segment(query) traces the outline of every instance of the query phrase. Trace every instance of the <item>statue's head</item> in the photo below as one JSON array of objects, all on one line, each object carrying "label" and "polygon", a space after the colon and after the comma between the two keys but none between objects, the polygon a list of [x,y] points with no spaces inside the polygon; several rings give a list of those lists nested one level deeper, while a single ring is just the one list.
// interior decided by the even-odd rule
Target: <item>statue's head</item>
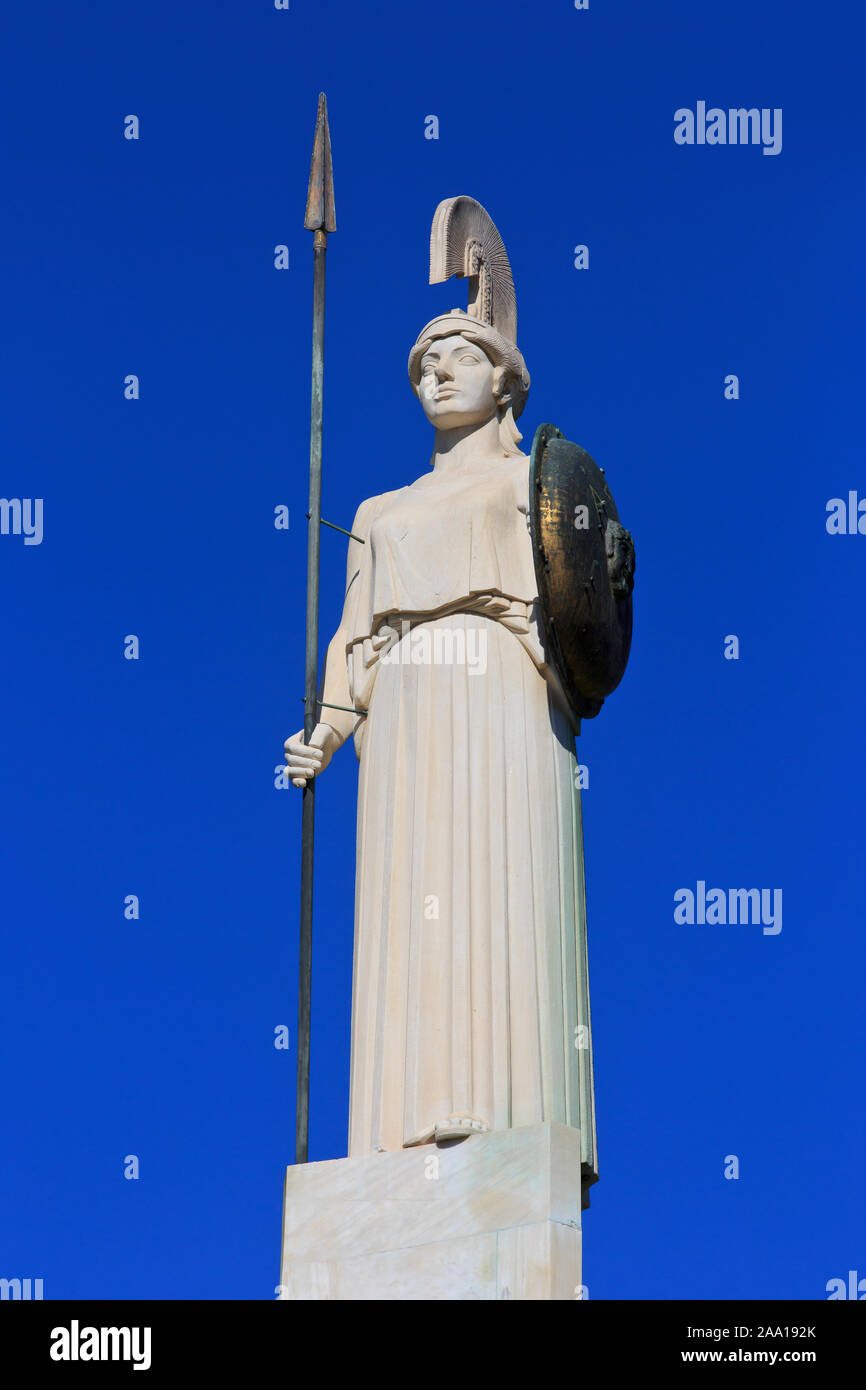
[{"label": "statue's head", "polygon": [[499,420],[502,449],[507,454],[518,455],[521,436],[514,422],[523,410],[528,394],[530,379],[522,356],[516,346],[490,326],[466,313],[457,310],[433,320],[423,328],[409,356],[409,377],[428,418],[437,429],[449,429],[483,424],[495,416]]}]

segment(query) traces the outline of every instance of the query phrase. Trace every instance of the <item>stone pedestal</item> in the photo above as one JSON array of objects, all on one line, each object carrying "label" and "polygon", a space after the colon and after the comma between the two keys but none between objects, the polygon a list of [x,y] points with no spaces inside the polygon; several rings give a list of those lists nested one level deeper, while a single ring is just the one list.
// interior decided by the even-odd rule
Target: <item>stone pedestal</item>
[{"label": "stone pedestal", "polygon": [[559,1124],[544,1124],[475,1136],[453,1143],[289,1167],[285,1179],[280,1297],[291,1300],[573,1300],[581,1296],[581,1148],[579,1131]]}]

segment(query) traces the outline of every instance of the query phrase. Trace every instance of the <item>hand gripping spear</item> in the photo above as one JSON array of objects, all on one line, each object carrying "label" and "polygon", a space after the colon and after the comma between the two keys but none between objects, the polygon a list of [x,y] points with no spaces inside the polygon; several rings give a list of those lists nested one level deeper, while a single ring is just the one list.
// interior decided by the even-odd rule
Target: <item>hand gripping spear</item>
[{"label": "hand gripping spear", "polygon": [[[325,94],[319,95],[304,226],[314,232],[314,278],[307,579],[304,740],[309,743],[317,722],[318,610],[322,448],[325,278],[327,234],[336,230],[330,138]],[[314,844],[315,778],[308,778],[303,791],[299,965],[299,1000],[296,1136],[295,1164],[308,1162],[312,928]]]}]

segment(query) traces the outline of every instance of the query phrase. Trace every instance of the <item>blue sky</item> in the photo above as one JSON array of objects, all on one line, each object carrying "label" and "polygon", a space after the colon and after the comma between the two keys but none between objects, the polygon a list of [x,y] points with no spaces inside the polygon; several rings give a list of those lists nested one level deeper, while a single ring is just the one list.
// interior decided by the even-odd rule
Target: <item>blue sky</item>
[{"label": "blue sky", "polygon": [[[312,238],[301,225],[318,91],[328,92],[339,224],[328,254],[324,516],[348,526],[360,500],[419,477],[430,455],[429,428],[407,382],[406,357],[420,326],[466,292],[426,283],[429,222],[440,198],[466,192],[487,206],[506,242],[517,286],[519,342],[533,379],[523,434],[550,419],[602,464],[637,548],[634,645],[626,679],[579,742],[591,778],[584,805],[600,1177],[583,1228],[589,1298],[824,1298],[827,1280],[866,1268],[863,1186],[863,537],[826,534],[827,500],[866,490],[862,440],[863,18],[840,0],[691,7],[634,0],[424,7],[312,2],[68,6],[53,0],[9,14],[3,64],[5,337],[2,496],[45,499],[42,544],[0,534],[3,755],[0,761],[4,1056],[0,1156],[0,1276],[44,1278],[45,1297],[272,1298],[277,1283],[282,1173],[293,1155],[300,796],[273,786],[283,740],[302,720]],[[346,1153],[356,762],[346,746],[319,784],[310,1158]],[[674,111],[698,103],[783,110],[783,151],[675,144]],[[783,889],[783,931],[675,923],[674,893],[697,884]],[[322,643],[339,620],[345,541],[322,534]],[[140,376],[140,400],[123,399],[126,374]],[[124,920],[125,895],[140,896],[140,920]],[[272,1046],[278,1024],[291,1028],[290,1052]],[[139,115],[140,140],[123,139],[126,115]],[[123,659],[128,633],[140,636],[140,660]],[[289,531],[272,527],[277,504],[290,507]],[[723,658],[726,635],[739,636],[740,660]],[[575,245],[589,246],[589,270],[574,269]],[[291,268],[274,269],[274,246],[285,243]],[[122,1176],[127,1154],[140,1158],[138,1181]],[[724,399],[727,374],[739,376],[740,399]],[[439,116],[439,140],[424,139],[427,115]]]}]

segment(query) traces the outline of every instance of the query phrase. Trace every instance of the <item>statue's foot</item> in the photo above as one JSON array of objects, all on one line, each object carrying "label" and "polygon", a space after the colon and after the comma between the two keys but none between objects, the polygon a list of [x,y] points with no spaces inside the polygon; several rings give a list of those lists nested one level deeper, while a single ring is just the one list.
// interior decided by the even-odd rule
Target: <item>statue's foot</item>
[{"label": "statue's foot", "polygon": [[446,1120],[436,1124],[434,1128],[434,1138],[436,1143],[468,1137],[469,1135],[490,1132],[490,1126],[487,1122],[474,1116],[463,1113],[459,1113],[451,1116]]},{"label": "statue's foot", "polygon": [[408,1140],[404,1140],[403,1148],[419,1146],[430,1143],[445,1143],[465,1138],[473,1134],[489,1132],[491,1127],[486,1121],[465,1112],[456,1112],[447,1119],[427,1127]]}]

